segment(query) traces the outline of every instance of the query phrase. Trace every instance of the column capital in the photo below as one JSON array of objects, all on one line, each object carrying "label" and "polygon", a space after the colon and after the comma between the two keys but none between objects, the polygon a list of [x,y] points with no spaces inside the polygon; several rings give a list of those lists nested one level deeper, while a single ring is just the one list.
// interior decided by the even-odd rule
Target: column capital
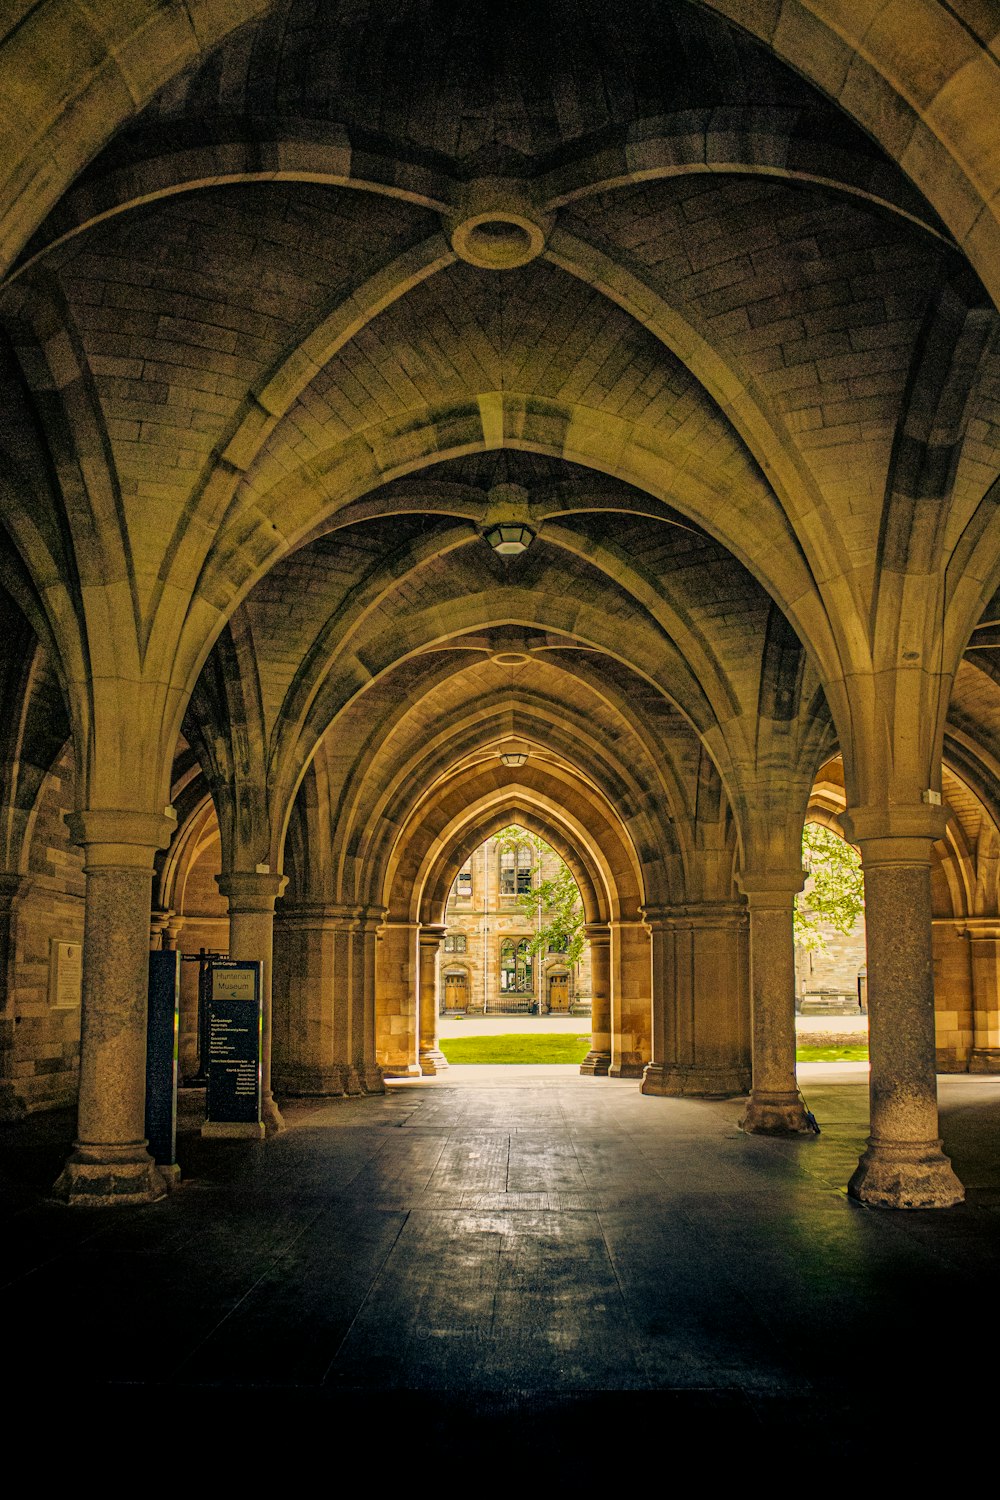
[{"label": "column capital", "polygon": [[747,919],[747,907],[745,903],[737,901],[707,901],[643,907],[644,925],[650,930],[668,928],[725,928],[738,926]]},{"label": "column capital", "polygon": [[72,841],[86,849],[85,868],[91,870],[102,868],[122,868],[151,869],[155,852],[168,847],[176,831],[177,819],[172,809],[163,814],[117,809],[92,809],[77,811],[67,815],[65,819]]},{"label": "column capital", "polygon": [[444,939],[447,931],[447,925],[443,923],[425,923],[420,926],[419,941],[422,945],[436,948],[440,946]]},{"label": "column capital", "polygon": [[610,924],[606,922],[585,923],[583,930],[585,938],[593,945],[610,944]]},{"label": "column capital", "polygon": [[165,948],[169,951],[176,951],[180,935],[185,925],[185,918],[172,913],[164,928],[164,935],[163,939]]},{"label": "column capital", "polygon": [[287,876],[269,872],[243,871],[224,872],[215,877],[220,893],[229,901],[230,913],[273,913],[275,900],[282,894],[287,884]]},{"label": "column capital", "polygon": [[359,929],[365,909],[355,904],[315,902],[298,902],[292,905],[283,904],[280,911],[276,912],[276,922],[280,922],[283,928],[291,927],[297,930],[313,930],[354,931]]},{"label": "column capital", "polygon": [[907,864],[929,863],[930,845],[945,836],[948,815],[942,806],[919,803],[910,805],[866,806],[848,808],[840,817],[847,838],[861,849],[863,863],[869,866],[876,863]]},{"label": "column capital", "polygon": [[746,897],[750,910],[784,910],[792,908],[795,896],[802,890],[805,882],[804,873],[800,866],[784,869],[740,872],[736,877],[738,886]]},{"label": "column capital", "polygon": [[961,928],[964,936],[972,940],[1000,940],[1000,917],[980,917],[968,917],[961,920]]},{"label": "column capital", "polygon": [[168,922],[173,913],[173,909],[155,908],[151,909],[150,920],[150,941],[151,947],[157,942],[165,945],[166,932]]}]

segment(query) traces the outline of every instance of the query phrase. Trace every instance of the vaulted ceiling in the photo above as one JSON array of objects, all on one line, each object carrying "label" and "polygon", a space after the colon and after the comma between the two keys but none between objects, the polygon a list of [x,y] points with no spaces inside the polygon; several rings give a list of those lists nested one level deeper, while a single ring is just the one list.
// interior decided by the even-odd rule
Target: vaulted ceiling
[{"label": "vaulted ceiling", "polygon": [[[790,861],[816,769],[839,745],[853,800],[914,800],[940,777],[941,744],[984,795],[1000,752],[995,593],[1000,585],[998,323],[989,106],[997,55],[980,6],[776,6],[695,4],[342,0],[142,9],[105,21],[46,3],[27,10],[0,49],[0,74],[12,102],[6,219],[0,585],[62,689],[86,801],[115,807],[131,785],[152,808],[168,801],[181,726],[215,792],[227,859],[279,861],[296,798],[321,762],[325,798],[341,819],[328,855],[346,889],[371,820],[401,828],[426,790],[520,737],[538,760],[540,805],[569,776],[614,810],[653,881],[674,892],[722,888],[736,858]],[[522,557],[498,559],[481,533],[504,505],[537,533]],[[871,14],[865,37],[851,35],[858,9]]]}]

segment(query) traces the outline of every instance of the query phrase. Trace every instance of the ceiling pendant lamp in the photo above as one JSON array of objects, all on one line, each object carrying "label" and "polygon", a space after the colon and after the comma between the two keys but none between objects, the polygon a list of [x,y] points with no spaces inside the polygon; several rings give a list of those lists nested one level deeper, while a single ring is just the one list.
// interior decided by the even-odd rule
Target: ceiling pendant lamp
[{"label": "ceiling pendant lamp", "polygon": [[498,556],[509,559],[522,554],[536,537],[536,528],[531,519],[528,491],[521,485],[506,482],[495,485],[490,489],[480,526],[482,537]]},{"label": "ceiling pendant lamp", "polygon": [[517,521],[501,522],[490,527],[484,533],[484,538],[489,545],[500,557],[512,557],[523,553],[534,539],[535,533],[529,526]]}]

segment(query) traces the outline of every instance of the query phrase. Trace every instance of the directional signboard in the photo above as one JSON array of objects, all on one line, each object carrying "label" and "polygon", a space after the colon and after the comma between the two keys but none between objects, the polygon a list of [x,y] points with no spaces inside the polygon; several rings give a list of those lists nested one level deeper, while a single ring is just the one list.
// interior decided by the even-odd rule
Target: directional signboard
[{"label": "directional signboard", "polygon": [[211,991],[208,1006],[208,1058],[207,1119],[202,1131],[204,1136],[262,1138],[264,1129],[261,1119],[261,1080],[262,966],[259,961],[216,959],[211,964]]}]

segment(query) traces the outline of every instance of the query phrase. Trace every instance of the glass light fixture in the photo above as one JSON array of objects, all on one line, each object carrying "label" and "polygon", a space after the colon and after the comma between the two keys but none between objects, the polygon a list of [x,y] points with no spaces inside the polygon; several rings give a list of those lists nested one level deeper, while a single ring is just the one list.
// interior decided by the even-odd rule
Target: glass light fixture
[{"label": "glass light fixture", "polygon": [[501,752],[499,757],[503,765],[509,768],[516,768],[521,766],[528,760],[528,753],[525,751],[513,749]]},{"label": "glass light fixture", "polygon": [[498,523],[489,527],[484,533],[485,540],[498,555],[505,557],[512,557],[523,553],[534,539],[535,532],[522,522],[512,521]]}]

